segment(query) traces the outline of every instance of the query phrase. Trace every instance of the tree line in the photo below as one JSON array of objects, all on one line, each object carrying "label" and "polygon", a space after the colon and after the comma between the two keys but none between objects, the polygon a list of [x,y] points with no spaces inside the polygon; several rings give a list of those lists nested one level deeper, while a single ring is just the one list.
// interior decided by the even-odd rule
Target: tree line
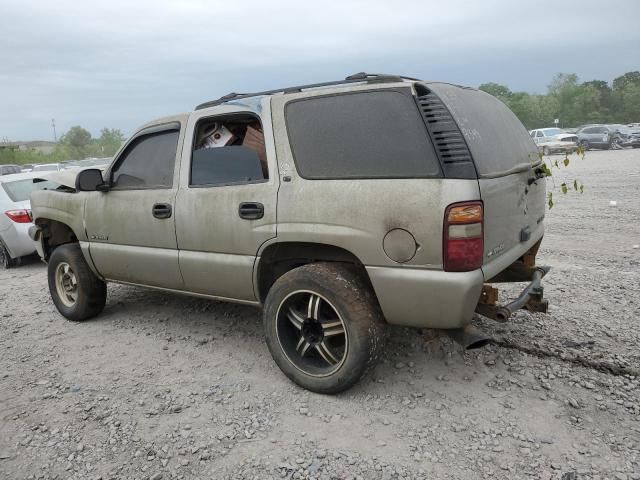
[{"label": "tree line", "polygon": [[528,129],[552,127],[556,118],[560,121],[559,126],[567,128],[593,123],[615,123],[626,124],[640,121],[640,71],[632,71],[615,78],[611,84],[601,80],[595,80],[580,82],[577,75],[561,73],[555,75],[545,94],[532,94],[512,91],[506,86],[495,83],[487,83],[480,85],[480,89],[502,100],[516,115]]},{"label": "tree line", "polygon": [[23,164],[56,163],[69,160],[81,160],[87,158],[111,157],[116,153],[126,138],[119,129],[102,128],[98,138],[93,138],[89,131],[79,126],[74,126],[62,136],[56,144],[52,153],[44,153],[31,149],[25,150],[0,148],[0,164]]}]

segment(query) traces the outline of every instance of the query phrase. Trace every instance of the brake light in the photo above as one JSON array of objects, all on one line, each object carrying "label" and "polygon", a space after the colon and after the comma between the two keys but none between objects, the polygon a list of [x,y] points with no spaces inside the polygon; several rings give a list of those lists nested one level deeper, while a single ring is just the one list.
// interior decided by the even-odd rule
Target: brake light
[{"label": "brake light", "polygon": [[458,272],[474,270],[482,266],[484,245],[483,244],[483,205],[481,201],[457,203],[448,206],[445,212],[443,234],[443,262],[444,270]]},{"label": "brake light", "polygon": [[32,215],[31,210],[21,209],[19,210],[10,210],[5,212],[5,215],[15,223],[28,223],[32,222]]}]

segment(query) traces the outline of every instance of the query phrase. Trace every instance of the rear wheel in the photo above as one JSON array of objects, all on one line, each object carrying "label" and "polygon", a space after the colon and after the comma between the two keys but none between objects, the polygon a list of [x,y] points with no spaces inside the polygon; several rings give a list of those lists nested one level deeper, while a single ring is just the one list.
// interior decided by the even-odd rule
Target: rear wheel
[{"label": "rear wheel", "polygon": [[106,284],[95,276],[86,262],[78,243],[62,245],[54,250],[49,260],[48,269],[48,282],[52,299],[59,312],[68,319],[75,321],[83,321],[98,315],[102,310],[106,302]]},{"label": "rear wheel", "polygon": [[13,268],[17,264],[16,260],[12,258],[9,252],[4,243],[0,239],[0,269],[6,269]]},{"label": "rear wheel", "polygon": [[382,314],[371,289],[360,276],[346,266],[321,263],[302,266],[287,273],[278,279],[269,292],[265,303],[264,324],[267,343],[273,357],[280,368],[292,381],[309,390],[320,393],[331,394],[346,390],[358,382],[376,362],[383,343],[384,327]]}]

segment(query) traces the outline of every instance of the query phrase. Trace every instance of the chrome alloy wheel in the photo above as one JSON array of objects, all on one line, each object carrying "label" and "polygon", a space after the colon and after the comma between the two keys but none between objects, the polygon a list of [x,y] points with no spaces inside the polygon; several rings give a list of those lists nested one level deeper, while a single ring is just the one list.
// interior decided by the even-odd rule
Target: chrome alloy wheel
[{"label": "chrome alloy wheel", "polygon": [[347,355],[348,347],[348,333],[341,317],[337,310],[327,299],[312,291],[301,290],[289,294],[279,305],[276,317],[276,335],[281,348],[287,358],[297,369],[310,376],[323,377],[335,373],[343,364]]},{"label": "chrome alloy wheel", "polygon": [[58,295],[63,304],[67,307],[73,307],[77,301],[78,287],[77,279],[75,274],[68,263],[61,262],[56,268],[55,273],[55,284]]}]

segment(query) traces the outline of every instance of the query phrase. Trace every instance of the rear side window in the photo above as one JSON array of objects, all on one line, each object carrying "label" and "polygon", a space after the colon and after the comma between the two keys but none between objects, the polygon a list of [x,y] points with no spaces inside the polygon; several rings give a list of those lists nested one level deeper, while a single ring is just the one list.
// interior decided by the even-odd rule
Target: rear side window
[{"label": "rear side window", "polygon": [[201,119],[196,126],[190,176],[190,187],[206,187],[230,185],[239,185],[263,182],[269,178],[267,158],[263,128],[258,118],[251,114],[243,113]]},{"label": "rear side window", "polygon": [[285,110],[286,122],[295,162],[299,173],[303,178],[314,179],[385,178],[412,178],[441,176],[441,172],[437,158],[414,99],[407,88],[407,94],[389,90],[362,92],[315,97],[288,102]]},{"label": "rear side window", "polygon": [[164,188],[171,188],[173,184],[174,169],[179,131],[175,129],[141,136],[133,141],[119,160],[118,164],[113,171],[112,183],[114,188],[119,189]]},{"label": "rear side window", "polygon": [[54,190],[61,185],[51,181],[39,181],[35,184],[33,179],[26,179],[15,181],[2,183],[2,186],[9,197],[14,202],[19,202],[29,200],[32,192],[36,190]]}]

